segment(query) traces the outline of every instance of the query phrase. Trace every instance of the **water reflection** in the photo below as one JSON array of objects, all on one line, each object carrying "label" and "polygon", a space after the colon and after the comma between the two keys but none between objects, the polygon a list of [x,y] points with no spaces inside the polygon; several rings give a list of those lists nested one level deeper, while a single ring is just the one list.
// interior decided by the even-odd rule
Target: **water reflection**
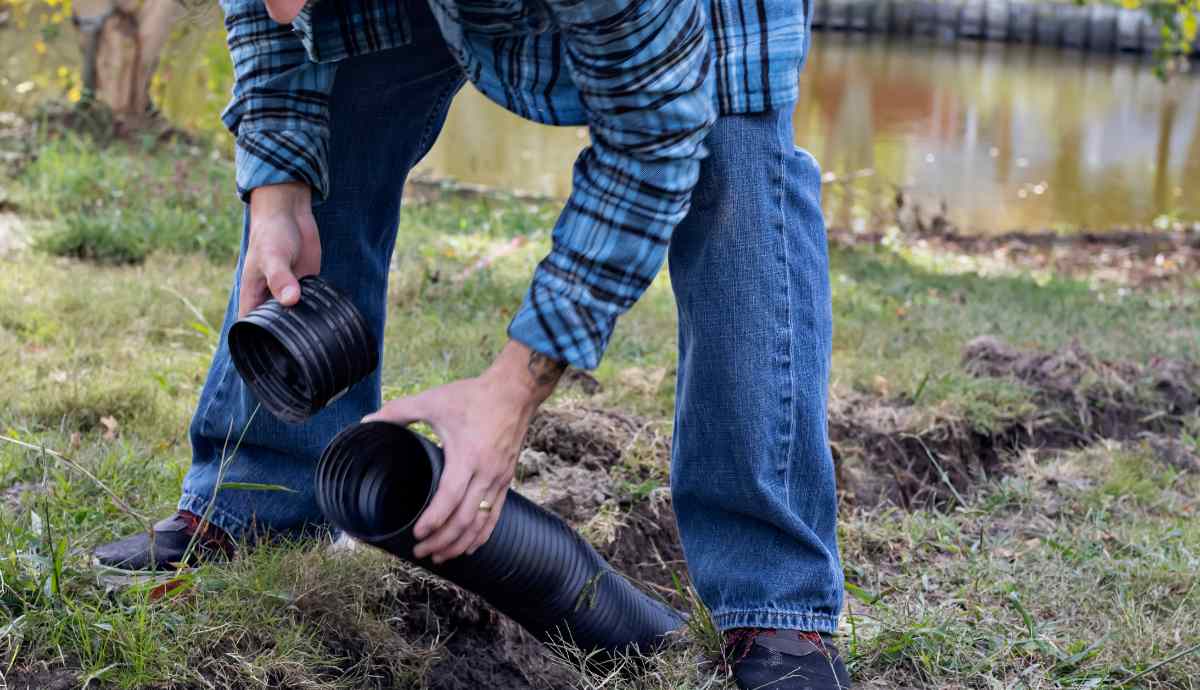
[{"label": "water reflection", "polygon": [[[874,226],[890,217],[888,206],[898,184],[907,188],[928,208],[944,201],[955,224],[974,231],[1071,227],[1104,228],[1148,224],[1163,213],[1200,220],[1200,75],[1182,76],[1164,86],[1142,59],[992,43],[935,44],[861,36],[819,33],[802,81],[802,100],[794,116],[798,143],[812,151],[835,182],[826,185],[825,210],[834,224]],[[569,194],[571,164],[588,137],[585,129],[544,127],[518,120],[468,88],[456,99],[442,137],[421,166],[422,171],[473,183],[562,198]],[[232,79],[217,12],[211,8],[170,46],[153,90],[166,115],[182,126],[220,134],[218,115]],[[72,72],[79,59],[71,31],[65,29],[45,54],[33,49],[40,32],[0,29],[0,110],[25,107],[44,95],[62,92],[64,71]]]},{"label": "water reflection", "polygon": [[[798,143],[813,151],[829,174],[854,181],[827,185],[825,210],[833,223],[853,224],[889,202],[898,184],[909,188],[927,204],[945,202],[954,223],[978,231],[1061,227],[1107,228],[1148,223],[1165,212],[1200,218],[1200,78],[1182,76],[1164,87],[1144,60],[994,43],[967,43],[949,46],[819,33],[802,82],[802,101],[794,116]],[[422,166],[425,171],[470,182],[556,196],[569,194],[571,162],[587,136],[576,128],[547,128],[521,122],[468,89],[457,98],[441,139]]]}]

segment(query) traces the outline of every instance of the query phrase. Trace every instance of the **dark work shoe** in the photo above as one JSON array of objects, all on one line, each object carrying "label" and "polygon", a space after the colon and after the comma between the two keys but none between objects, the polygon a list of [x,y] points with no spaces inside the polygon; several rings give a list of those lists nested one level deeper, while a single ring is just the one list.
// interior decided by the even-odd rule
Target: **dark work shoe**
[{"label": "dark work shoe", "polygon": [[[203,560],[222,560],[231,558],[234,554],[234,544],[223,531],[208,523],[201,529],[202,518],[188,511],[180,511],[173,516],[156,523],[150,533],[143,532],[97,547],[93,553],[96,564],[124,570],[174,570],[184,565],[191,566]],[[198,530],[200,534],[186,564],[182,563],[189,544]]]},{"label": "dark work shoe", "polygon": [[726,654],[738,687],[742,690],[846,690],[851,688],[849,676],[843,661],[828,635],[802,631],[761,629],[737,629],[727,632],[725,640]]}]

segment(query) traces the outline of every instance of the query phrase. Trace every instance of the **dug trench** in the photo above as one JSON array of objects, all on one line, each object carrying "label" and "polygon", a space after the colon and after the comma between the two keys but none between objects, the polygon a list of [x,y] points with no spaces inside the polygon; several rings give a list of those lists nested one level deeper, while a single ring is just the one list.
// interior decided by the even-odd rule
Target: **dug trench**
[{"label": "dug trench", "polygon": [[[940,413],[905,397],[884,399],[859,393],[840,393],[829,405],[829,433],[843,510],[871,509],[885,503],[908,509],[947,507],[969,495],[981,483],[1003,475],[1017,451],[1071,449],[1106,440],[1142,445],[1163,463],[1184,472],[1200,472],[1196,447],[1181,440],[1200,415],[1200,365],[1160,358],[1143,363],[1104,360],[1073,345],[1054,351],[1020,350],[992,337],[979,337],[964,347],[962,368],[974,377],[1004,379],[1027,389],[1031,402],[1022,414],[982,426],[963,417]],[[569,690],[583,685],[574,668],[470,593],[379,553],[355,568],[306,567],[330,558],[314,550],[301,559],[291,608],[339,664],[323,671],[331,679],[350,673],[378,687],[421,687],[436,690]],[[665,424],[582,402],[548,408],[533,421],[522,457],[515,489],[560,515],[589,539],[612,565],[649,591],[680,607],[687,606],[679,589],[687,578],[666,482],[670,443]],[[269,633],[259,640],[244,636],[216,641],[187,663],[222,677],[219,659],[271,646]],[[280,687],[290,687],[286,669],[266,680]],[[226,687],[243,687],[231,676]]]},{"label": "dug trench", "polygon": [[[1073,345],[1050,352],[1015,349],[994,337],[979,337],[964,347],[963,368],[973,376],[1008,379],[1028,388],[1032,403],[1025,414],[981,427],[964,418],[931,413],[905,398],[882,399],[854,393],[837,397],[830,405],[830,438],[844,509],[870,508],[886,502],[907,509],[945,507],[970,495],[977,484],[1004,474],[1009,459],[1022,449],[1056,450],[1084,447],[1104,439],[1146,445],[1158,458],[1182,471],[1200,471],[1195,448],[1184,444],[1180,432],[1200,411],[1200,368],[1195,363],[1158,359],[1142,364],[1101,359]],[[641,417],[580,403],[547,409],[534,420],[522,456],[516,489],[562,516],[585,535],[617,569],[676,606],[684,605],[678,589],[687,576],[665,481],[670,444],[664,427]],[[330,634],[331,651],[353,663],[381,664],[376,673],[385,688],[406,672],[434,690],[486,687],[504,689],[565,689],[579,686],[575,672],[532,638],[471,595],[396,562],[388,562],[386,584],[362,604],[387,624],[372,629],[354,625],[327,603],[338,597],[307,596],[298,605],[299,613]],[[420,668],[387,669],[384,658],[423,658],[428,662]],[[315,590],[334,585],[313,582]]]}]

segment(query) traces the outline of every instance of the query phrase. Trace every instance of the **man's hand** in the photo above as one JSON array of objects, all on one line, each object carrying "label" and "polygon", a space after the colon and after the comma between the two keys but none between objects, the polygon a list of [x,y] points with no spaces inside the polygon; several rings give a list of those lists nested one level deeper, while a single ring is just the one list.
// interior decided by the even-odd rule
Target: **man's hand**
[{"label": "man's hand", "polygon": [[[488,541],[499,519],[529,423],[538,406],[551,394],[565,366],[511,340],[492,365],[481,377],[453,382],[410,397],[393,400],[363,421],[385,421],[404,425],[419,421],[428,422],[444,444],[445,466],[437,490],[431,502],[414,527],[414,535],[419,541],[413,553],[419,560],[430,556],[435,564],[473,552]],[[489,512],[479,508],[485,499],[492,507]]]},{"label": "man's hand", "polygon": [[318,274],[321,266],[321,246],[317,226],[311,210],[311,190],[306,184],[296,182],[256,188],[251,192],[249,241],[241,278],[239,306],[239,319],[273,295],[284,306],[296,305],[300,296],[298,277]]}]

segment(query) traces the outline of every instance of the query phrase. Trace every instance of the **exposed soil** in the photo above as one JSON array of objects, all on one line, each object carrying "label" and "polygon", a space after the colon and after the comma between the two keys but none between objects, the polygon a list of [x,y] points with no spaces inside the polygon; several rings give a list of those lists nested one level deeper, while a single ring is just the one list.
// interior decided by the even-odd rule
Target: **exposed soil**
[{"label": "exposed soil", "polygon": [[323,638],[330,652],[348,660],[372,659],[377,667],[372,669],[383,687],[412,687],[415,680],[431,690],[474,690],[478,688],[496,688],[500,690],[566,690],[573,687],[571,671],[555,664],[550,652],[516,625],[486,606],[478,597],[389,558],[386,573],[380,578],[379,587],[367,593],[363,608],[384,624],[365,625],[357,613],[346,609],[344,595],[320,596],[321,584],[317,584],[317,593],[297,601],[297,607],[309,622],[328,634]]},{"label": "exposed soil", "polygon": [[[315,576],[299,588],[307,592],[295,602],[300,615],[320,631],[330,653],[351,663],[369,663],[380,687],[424,687],[433,690],[568,690],[578,686],[576,673],[556,661],[550,650],[473,595],[391,558],[383,559],[386,571],[375,588],[362,593],[361,607],[346,605],[345,584]],[[562,407],[542,412],[532,423],[516,489],[555,512],[589,537],[610,563],[652,592],[668,597],[674,590],[674,573],[684,571],[669,500],[662,490],[636,500],[621,489],[620,480],[638,480],[651,470],[627,466],[628,455],[636,449],[643,461],[666,463],[668,446],[647,420],[623,413],[580,407]],[[412,660],[423,660],[424,668],[414,666]]]},{"label": "exposed soil", "polygon": [[14,670],[1,677],[0,681],[7,690],[74,690],[79,687],[80,679],[78,672],[62,668],[43,668],[23,670]]},{"label": "exposed soil", "polygon": [[[952,253],[972,255],[1027,270],[1050,270],[1058,274],[1082,279],[1097,280],[1136,287],[1162,285],[1193,279],[1200,268],[1200,231],[1154,231],[1117,229],[1100,232],[1057,233],[1053,232],[1012,232],[993,236],[964,234],[950,226],[933,222],[901,232],[899,239],[901,243]],[[830,241],[846,246],[880,244],[885,237],[878,232],[857,233],[844,229],[830,229]]]},{"label": "exposed soil", "polygon": [[[1180,438],[1186,416],[1200,413],[1200,367],[1188,362],[1156,360],[1143,364],[1099,359],[1075,345],[1051,352],[1014,349],[996,338],[981,336],[964,348],[964,368],[975,376],[1010,378],[1030,388],[1034,412],[989,430],[973,427],[968,420],[939,416],[906,400],[853,395],[835,400],[830,407],[830,433],[843,501],[848,506],[872,506],[888,502],[908,508],[948,505],[969,493],[978,481],[1004,472],[1012,451],[1023,448],[1076,448],[1104,439],[1143,443],[1162,463],[1182,471],[1200,471],[1196,447]],[[293,607],[333,657],[345,660],[327,671],[331,677],[368,673],[374,687],[428,688],[432,690],[569,690],[580,686],[577,674],[557,661],[550,650],[473,595],[395,559],[380,557],[368,585],[355,572],[335,573],[301,564]],[[687,576],[667,488],[649,488],[665,479],[670,445],[661,424],[621,412],[572,405],[543,411],[532,423],[516,489],[556,512],[590,539],[609,562],[647,590],[683,607],[674,590]],[[271,645],[270,632],[241,631],[235,638],[213,640],[212,649],[197,650],[196,668]],[[36,669],[7,678],[13,688],[75,688],[76,674],[63,670]],[[273,685],[289,687],[286,665],[268,675]]]},{"label": "exposed soil", "polygon": [[852,505],[872,506],[886,501],[910,509],[944,504],[958,499],[975,484],[1002,471],[1006,458],[1020,448],[1061,449],[1084,447],[1102,439],[1146,442],[1163,461],[1182,470],[1195,466],[1194,450],[1176,439],[1188,416],[1200,411],[1200,367],[1193,363],[1158,358],[1142,364],[1099,359],[1074,345],[1051,352],[1014,349],[996,338],[984,336],[971,341],[964,350],[964,368],[976,376],[1015,379],[1032,390],[1033,413],[1004,421],[996,428],[982,429],[961,418],[932,415],[903,399],[884,400],[855,395],[833,401],[830,410],[830,433],[843,501]]},{"label": "exposed soil", "polygon": [[[886,501],[907,508],[946,505],[969,493],[975,483],[1004,471],[1007,458],[1020,448],[1076,448],[1104,439],[1144,442],[1164,463],[1183,471],[1200,470],[1195,448],[1177,439],[1185,417],[1200,411],[1200,367],[1186,362],[1155,360],[1143,365],[1099,359],[1076,346],[1048,352],[1015,349],[992,337],[980,337],[964,348],[964,367],[975,376],[1011,378],[1030,388],[1035,412],[990,430],[973,427],[968,420],[935,416],[905,400],[853,396],[836,399],[830,409],[830,434],[844,504],[870,507]],[[674,591],[687,574],[667,490],[630,491],[642,481],[664,478],[670,443],[657,424],[627,413],[569,405],[542,412],[532,423],[516,489],[579,528],[615,567],[652,592],[682,606]],[[387,629],[364,628],[338,597],[306,596],[297,605],[305,617],[330,632],[330,650],[347,659],[427,659],[426,668],[373,668],[384,686],[406,684],[419,677],[433,690],[463,690],[484,687],[505,690],[563,690],[577,686],[574,672],[555,662],[549,650],[472,595],[391,559],[382,586],[363,603]]]}]

